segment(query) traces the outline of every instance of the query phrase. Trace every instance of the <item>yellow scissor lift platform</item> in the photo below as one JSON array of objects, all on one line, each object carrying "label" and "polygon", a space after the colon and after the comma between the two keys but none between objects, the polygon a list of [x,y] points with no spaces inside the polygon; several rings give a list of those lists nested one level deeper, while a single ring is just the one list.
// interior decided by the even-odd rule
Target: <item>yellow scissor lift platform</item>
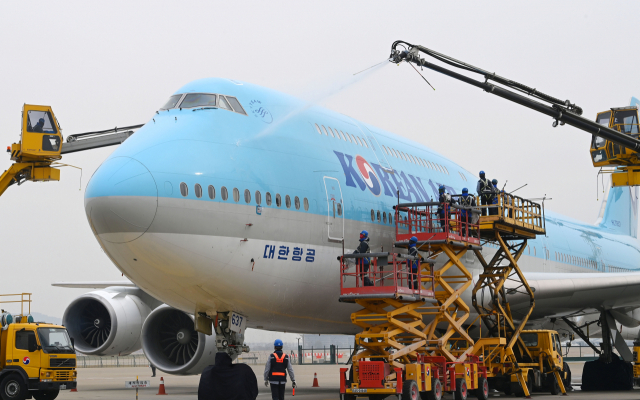
[{"label": "yellow scissor lift platform", "polygon": [[[362,309],[352,314],[351,321],[364,330],[355,336],[356,348],[363,350],[353,355],[353,365],[348,378],[345,374],[348,369],[341,369],[341,393],[343,399],[353,399],[358,396],[373,398],[397,393],[404,399],[430,398],[440,399],[443,391],[456,392],[456,398],[465,398],[471,389],[479,399],[488,398],[489,378],[509,379],[515,391],[529,398],[531,389],[529,370],[539,365],[521,340],[520,334],[533,309],[533,293],[516,263],[526,246],[526,240],[545,233],[541,207],[527,200],[502,193],[497,204],[487,211],[489,215],[477,218],[480,211],[454,205],[442,207],[436,202],[399,204],[396,208],[396,248],[408,248],[410,238],[415,236],[417,250],[428,253],[426,261],[404,254],[391,253],[355,254],[341,256],[341,301],[357,303]],[[484,269],[473,289],[473,305],[479,316],[469,324],[470,308],[462,299],[462,293],[472,285],[472,275],[463,263],[463,256],[470,250],[475,253]],[[513,319],[506,297],[507,292],[526,292],[530,297],[530,308],[525,318],[516,323]],[[479,318],[490,336],[474,341],[468,334],[469,329]],[[499,248],[488,263],[482,255],[482,242],[492,242]],[[491,294],[488,304],[478,303],[476,294],[485,290]],[[435,258],[443,254],[447,259],[442,267],[434,271]],[[412,285],[414,278],[410,265],[415,262],[420,285]],[[561,392],[565,393],[558,371],[552,370],[545,373],[555,373]],[[515,282],[515,286],[505,287],[507,281]],[[371,260],[367,266],[362,259],[366,257]]]}]

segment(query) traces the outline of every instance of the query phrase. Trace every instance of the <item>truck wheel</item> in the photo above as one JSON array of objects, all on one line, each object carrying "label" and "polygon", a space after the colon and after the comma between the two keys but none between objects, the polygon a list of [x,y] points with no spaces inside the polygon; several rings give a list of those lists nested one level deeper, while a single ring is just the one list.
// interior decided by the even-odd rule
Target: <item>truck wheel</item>
[{"label": "truck wheel", "polygon": [[403,384],[401,400],[419,400],[420,396],[417,383],[413,380],[406,380]]},{"label": "truck wheel", "polygon": [[443,394],[442,389],[442,385],[439,379],[435,378],[431,378],[431,391],[423,392],[421,394],[421,400],[441,400]]},{"label": "truck wheel", "polygon": [[27,389],[22,377],[17,374],[10,374],[2,379],[0,383],[0,397],[4,400],[24,400],[26,396]]},{"label": "truck wheel", "polygon": [[478,377],[478,387],[475,391],[476,396],[478,400],[487,400],[489,397],[489,385],[487,379],[483,377]]},{"label": "truck wheel", "polygon": [[467,400],[468,391],[467,390],[466,380],[462,378],[456,379],[456,381],[455,400]]},{"label": "truck wheel", "polygon": [[32,394],[35,399],[38,400],[52,400],[56,399],[59,394],[60,390],[58,389],[54,389],[52,390],[41,390],[37,391]]}]

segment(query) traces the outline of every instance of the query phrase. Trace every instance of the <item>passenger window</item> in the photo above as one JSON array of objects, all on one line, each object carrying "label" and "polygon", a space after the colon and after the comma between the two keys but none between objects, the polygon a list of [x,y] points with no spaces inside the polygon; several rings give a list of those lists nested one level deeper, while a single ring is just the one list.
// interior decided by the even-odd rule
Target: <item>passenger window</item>
[{"label": "passenger window", "polygon": [[393,223],[393,219],[391,211],[389,214],[389,224],[392,224]]},{"label": "passenger window", "polygon": [[202,196],[202,188],[200,184],[196,184],[194,188],[195,190],[195,194],[197,198],[201,198]]},{"label": "passenger window", "polygon": [[375,219],[375,213],[373,209],[371,211],[371,221],[373,222]]},{"label": "passenger window", "polygon": [[221,196],[223,201],[226,201],[228,198],[228,192],[226,187],[224,185],[221,189]]},{"label": "passenger window", "polygon": [[387,221],[387,216],[386,212],[383,212],[383,223],[385,223],[386,225]]},{"label": "passenger window", "polygon": [[351,138],[349,137],[348,133],[346,133],[341,131],[341,132],[345,138],[346,141],[351,142]]},{"label": "passenger window", "polygon": [[245,189],[244,194],[244,199],[247,204],[249,204],[251,201],[251,195],[249,190],[247,189]]},{"label": "passenger window", "polygon": [[208,194],[210,199],[215,199],[215,190],[214,186],[210,185],[208,187]]},{"label": "passenger window", "polygon": [[207,106],[212,107],[216,107],[216,94],[205,94],[198,93],[194,94],[187,94],[178,107],[182,108],[205,107]]},{"label": "passenger window", "polygon": [[271,192],[266,192],[266,204],[269,206],[271,206],[272,202],[272,197],[270,193]]},{"label": "passenger window", "polygon": [[54,123],[50,113],[51,112],[45,111],[30,110],[28,111],[27,126],[27,131],[37,133],[58,133]]},{"label": "passenger window", "polygon": [[338,216],[341,216],[342,214],[342,205],[341,203],[337,203],[337,210]]},{"label": "passenger window", "polygon": [[369,148],[368,143],[367,144],[366,138],[361,138],[362,142],[364,143],[365,147]]},{"label": "passenger window", "polygon": [[295,196],[294,200],[294,204],[297,211],[298,210],[300,209],[300,200],[298,196]]},{"label": "passenger window", "polygon": [[165,110],[175,108],[176,105],[183,95],[184,94],[178,94],[170,97],[166,104],[161,107],[160,110]]},{"label": "passenger window", "polygon": [[281,196],[278,194],[276,194],[276,206],[279,207],[281,206]]},{"label": "passenger window", "polygon": [[246,111],[244,109],[241,105],[239,101],[234,97],[228,96],[225,98],[229,101],[228,102],[232,107],[235,112],[245,115],[247,115]]},{"label": "passenger window", "polygon": [[321,136],[322,134],[322,133],[318,125],[316,124],[314,124],[317,131]]},{"label": "passenger window", "polygon": [[256,191],[255,194],[255,200],[257,205],[260,205],[261,203],[261,193],[260,191]]},{"label": "passenger window", "polygon": [[236,188],[234,188],[233,191],[233,198],[235,202],[238,202],[239,200],[239,190]]},{"label": "passenger window", "polygon": [[186,183],[182,182],[180,184],[180,191],[183,197],[186,197],[188,194],[188,187]]},{"label": "passenger window", "polygon": [[332,129],[332,128],[329,127],[327,128],[330,133],[332,137],[335,137],[334,133]]},{"label": "passenger window", "polygon": [[231,112],[231,108],[224,96],[220,95],[219,94],[218,103],[218,107],[223,109],[230,110]]},{"label": "passenger window", "polygon": [[377,221],[380,222],[381,222],[381,214],[379,210],[377,212]]},{"label": "passenger window", "polygon": [[328,136],[330,135],[328,134],[326,129],[322,124],[321,126],[322,130],[325,135]]},{"label": "passenger window", "polygon": [[304,210],[307,211],[309,210],[309,203],[307,198],[304,198]]},{"label": "passenger window", "polygon": [[289,195],[286,195],[285,198],[285,202],[286,208],[290,208],[291,206],[291,199]]},{"label": "passenger window", "polygon": [[37,344],[35,334],[35,332],[31,331],[23,331],[25,330],[16,332],[15,343],[15,348],[17,349],[30,351],[31,352],[36,351],[35,348]]},{"label": "passenger window", "polygon": [[342,133],[340,133],[342,132],[336,129],[336,134],[338,134],[343,141],[346,141],[346,139]]}]

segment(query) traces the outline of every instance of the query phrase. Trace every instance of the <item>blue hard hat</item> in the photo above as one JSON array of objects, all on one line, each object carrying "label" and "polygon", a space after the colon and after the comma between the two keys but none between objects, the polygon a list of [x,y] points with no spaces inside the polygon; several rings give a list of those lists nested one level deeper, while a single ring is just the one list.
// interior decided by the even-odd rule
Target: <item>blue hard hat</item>
[{"label": "blue hard hat", "polygon": [[481,170],[479,173],[481,175],[485,175],[485,172]]},{"label": "blue hard hat", "polygon": [[439,191],[443,191],[445,190],[445,186],[444,185],[440,185],[439,187]]},{"label": "blue hard hat", "polygon": [[364,231],[361,231],[360,236],[360,241],[366,240],[368,237],[368,232],[366,230],[362,230]]},{"label": "blue hard hat", "polygon": [[44,119],[44,118],[41,118],[37,121],[43,123],[45,122]]},{"label": "blue hard hat", "polygon": [[276,339],[274,343],[274,347],[283,347],[283,343],[282,340],[278,339]]},{"label": "blue hard hat", "polygon": [[493,179],[492,181],[492,185],[493,183],[494,185],[498,183],[498,180],[497,179]]},{"label": "blue hard hat", "polygon": [[418,239],[416,238],[418,237],[412,236],[409,241],[411,243],[415,243],[413,244],[417,243]]}]

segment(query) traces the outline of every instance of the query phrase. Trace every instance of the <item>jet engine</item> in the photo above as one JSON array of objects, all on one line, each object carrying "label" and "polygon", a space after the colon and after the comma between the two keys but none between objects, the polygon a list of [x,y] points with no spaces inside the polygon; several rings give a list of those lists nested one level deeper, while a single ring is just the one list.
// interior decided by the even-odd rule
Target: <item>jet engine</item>
[{"label": "jet engine", "polygon": [[122,287],[110,287],[108,288],[87,293],[74,300],[66,309],[63,316],[63,322],[78,351],[85,354],[103,356],[126,355],[141,349],[141,330],[143,323],[153,308],[162,304],[138,288]]},{"label": "jet engine", "polygon": [[142,346],[145,354],[151,363],[164,372],[179,375],[199,374],[206,366],[214,364],[216,351],[216,337],[194,331],[194,320],[192,316],[167,305],[162,305],[151,312],[145,321],[142,330]]}]

